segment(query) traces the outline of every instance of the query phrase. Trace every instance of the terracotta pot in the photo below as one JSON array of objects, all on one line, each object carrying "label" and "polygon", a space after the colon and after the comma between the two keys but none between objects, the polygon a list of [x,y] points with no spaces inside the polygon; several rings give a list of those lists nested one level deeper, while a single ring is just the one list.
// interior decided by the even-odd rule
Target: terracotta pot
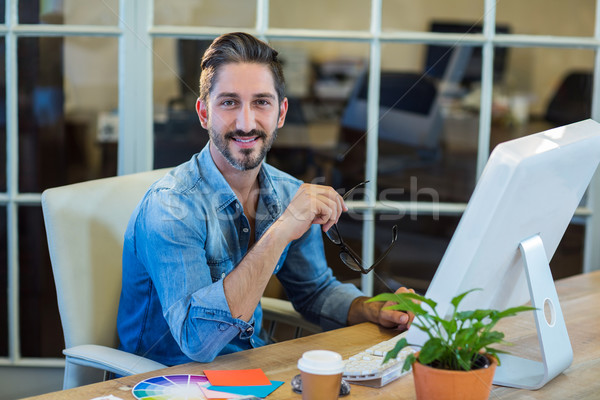
[{"label": "terracotta pot", "polygon": [[413,364],[413,375],[415,386],[416,395],[418,400],[485,400],[489,398],[494,374],[497,364],[497,360],[486,355],[492,364],[488,367],[469,371],[458,371],[439,369],[420,364],[418,361]]}]

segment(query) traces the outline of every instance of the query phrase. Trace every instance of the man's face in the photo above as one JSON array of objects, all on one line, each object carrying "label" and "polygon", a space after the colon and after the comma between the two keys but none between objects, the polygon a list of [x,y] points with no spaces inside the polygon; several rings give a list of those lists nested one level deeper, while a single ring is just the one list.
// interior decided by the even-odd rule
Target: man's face
[{"label": "man's face", "polygon": [[253,169],[260,165],[276,137],[276,130],[283,125],[287,108],[287,98],[279,104],[272,74],[267,65],[254,63],[231,63],[220,67],[207,104],[199,99],[197,109],[202,126],[208,130],[211,141],[218,152],[210,152],[219,167],[225,167],[225,161],[236,169],[241,171]]}]

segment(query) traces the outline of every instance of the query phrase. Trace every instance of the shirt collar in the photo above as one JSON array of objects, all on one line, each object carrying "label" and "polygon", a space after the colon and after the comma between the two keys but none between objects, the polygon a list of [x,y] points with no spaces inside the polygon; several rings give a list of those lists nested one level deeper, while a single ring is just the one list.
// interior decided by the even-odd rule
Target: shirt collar
[{"label": "shirt collar", "polygon": [[[217,167],[212,158],[209,147],[210,140],[199,154],[198,159],[199,170],[203,180],[208,184],[208,193],[217,197],[216,206],[217,211],[221,211],[232,203],[239,201],[234,192]],[[281,201],[277,193],[277,189],[268,170],[268,166],[263,161],[258,176],[260,191],[259,207],[261,201],[273,219],[278,218],[281,212]]]}]

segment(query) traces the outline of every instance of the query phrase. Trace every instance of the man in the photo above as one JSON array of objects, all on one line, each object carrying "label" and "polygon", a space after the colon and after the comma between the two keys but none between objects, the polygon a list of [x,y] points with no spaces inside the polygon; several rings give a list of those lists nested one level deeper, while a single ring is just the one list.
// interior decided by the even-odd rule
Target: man
[{"label": "man", "polygon": [[340,195],[330,187],[306,184],[262,162],[276,137],[276,130],[283,126],[288,106],[284,92],[284,79],[276,51],[247,33],[231,33],[217,38],[203,56],[199,98],[196,107],[201,125],[208,130],[210,139],[206,147],[189,161],[177,167],[152,186],[133,213],[125,235],[123,259],[123,283],[118,320],[118,329],[122,349],[171,365],[193,361],[210,362],[218,355],[265,345],[267,341],[261,336],[262,310],[259,303],[270,277],[275,273],[296,309],[308,319],[327,329],[368,321],[391,327],[407,328],[410,318],[407,314],[381,309],[384,303],[365,303],[366,298],[354,285],[342,284],[333,277],[324,257],[321,229],[326,232],[347,209]]}]

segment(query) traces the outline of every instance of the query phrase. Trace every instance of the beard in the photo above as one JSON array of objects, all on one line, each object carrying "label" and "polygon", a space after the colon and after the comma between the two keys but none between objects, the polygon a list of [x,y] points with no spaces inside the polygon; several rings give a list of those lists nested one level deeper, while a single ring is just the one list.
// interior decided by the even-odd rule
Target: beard
[{"label": "beard", "polygon": [[[209,128],[209,136],[215,147],[223,156],[227,160],[231,166],[240,171],[245,171],[253,169],[261,164],[277,136],[277,128],[269,136],[265,131],[259,130],[253,130],[246,132],[240,130],[230,131],[222,135]],[[228,147],[230,142],[235,137],[241,138],[248,137],[256,137],[256,141],[262,141],[262,145],[257,148],[239,149],[239,155],[237,159]]]}]

